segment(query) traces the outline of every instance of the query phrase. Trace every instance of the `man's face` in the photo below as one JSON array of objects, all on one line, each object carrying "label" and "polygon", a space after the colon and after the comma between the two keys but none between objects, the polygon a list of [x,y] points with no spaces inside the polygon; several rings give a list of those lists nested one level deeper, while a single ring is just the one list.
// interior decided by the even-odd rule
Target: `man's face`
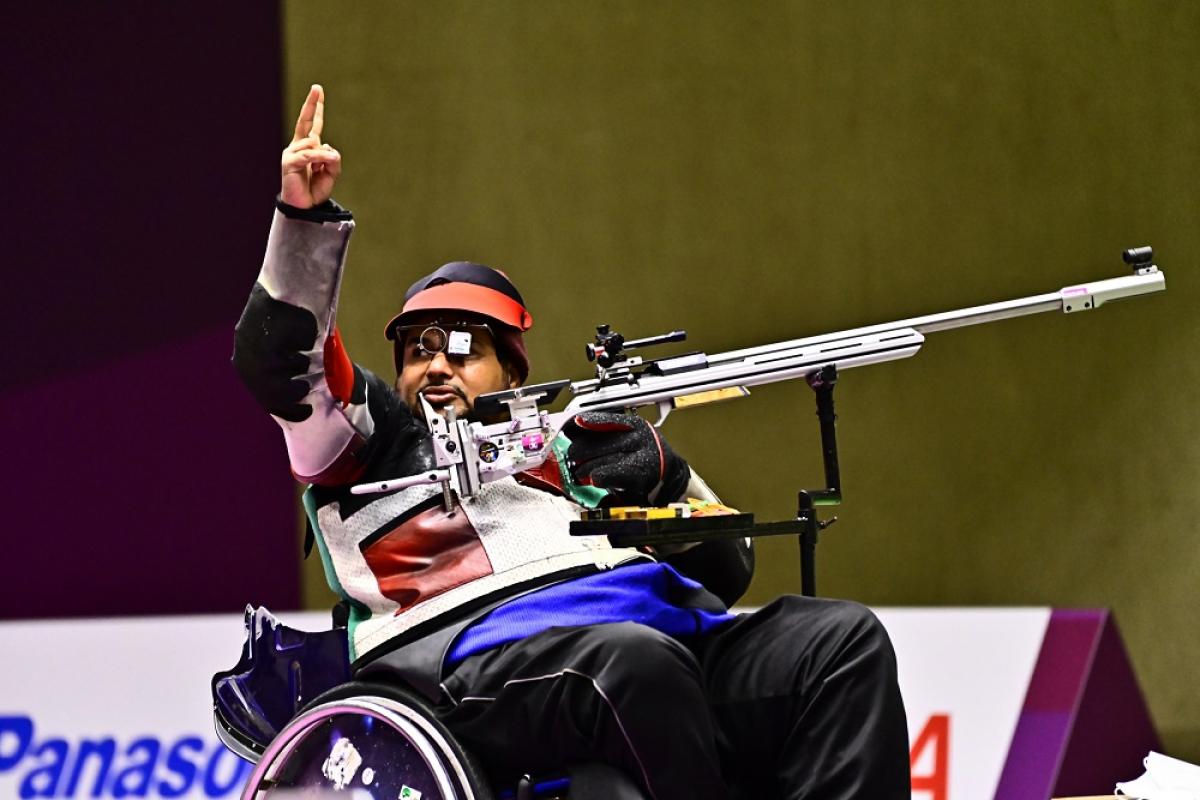
[{"label": "man's face", "polygon": [[[520,383],[516,373],[499,360],[492,335],[482,324],[486,318],[449,311],[439,313],[432,311],[406,320],[402,366],[397,377],[396,388],[404,402],[419,415],[421,410],[418,395],[422,395],[435,409],[442,410],[452,405],[457,415],[471,417],[476,397],[480,394],[514,388]],[[422,330],[435,323],[449,334],[460,331],[443,351],[431,354],[421,347]],[[460,333],[470,333],[469,351],[464,353],[464,340]]]}]

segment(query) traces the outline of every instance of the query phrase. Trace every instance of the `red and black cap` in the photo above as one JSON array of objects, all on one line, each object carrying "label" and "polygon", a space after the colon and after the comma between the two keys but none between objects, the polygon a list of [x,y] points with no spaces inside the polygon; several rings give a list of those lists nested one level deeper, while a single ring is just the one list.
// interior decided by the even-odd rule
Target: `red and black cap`
[{"label": "red and black cap", "polygon": [[407,290],[402,311],[388,323],[386,334],[389,339],[394,339],[396,326],[403,323],[404,317],[412,312],[443,309],[467,311],[484,315],[521,331],[529,330],[533,321],[518,290],[503,273],[485,265],[469,262],[452,262],[442,266],[416,282]]},{"label": "red and black cap", "polygon": [[[401,312],[388,323],[385,334],[389,340],[396,340],[398,326],[405,324],[405,318],[413,313],[435,310],[452,310],[469,312],[487,317],[502,324],[496,332],[497,346],[520,372],[522,381],[528,376],[529,364],[522,333],[533,325],[533,321],[517,288],[502,272],[482,264],[460,261],[445,264],[413,284],[407,291]],[[397,370],[400,366],[402,350],[397,348]]]}]

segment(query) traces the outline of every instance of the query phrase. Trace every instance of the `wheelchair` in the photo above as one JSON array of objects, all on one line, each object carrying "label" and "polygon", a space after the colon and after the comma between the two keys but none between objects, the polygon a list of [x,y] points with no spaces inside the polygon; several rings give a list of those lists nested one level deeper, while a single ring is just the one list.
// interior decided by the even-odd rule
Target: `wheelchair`
[{"label": "wheelchair", "polygon": [[405,686],[349,679],[344,628],[310,634],[282,626],[266,609],[246,608],[247,639],[237,666],[212,678],[216,735],[228,749],[255,765],[241,800],[336,797],[351,800],[602,800],[646,800],[646,795],[630,778],[617,769],[598,763],[565,765],[555,775],[524,775],[516,764],[503,776],[490,775],[476,756],[466,750],[437,718],[432,705],[424,696]]}]

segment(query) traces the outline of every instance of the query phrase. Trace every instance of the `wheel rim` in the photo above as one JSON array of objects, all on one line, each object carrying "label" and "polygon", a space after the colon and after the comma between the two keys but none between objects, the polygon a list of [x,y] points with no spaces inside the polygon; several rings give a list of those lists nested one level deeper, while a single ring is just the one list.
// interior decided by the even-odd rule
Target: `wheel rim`
[{"label": "wheel rim", "polygon": [[[465,770],[449,742],[430,720],[402,703],[383,697],[367,696],[323,703],[294,719],[274,739],[261,758],[243,792],[242,800],[261,800],[278,790],[323,787],[332,790],[348,790],[346,800],[355,799],[354,789],[370,786],[389,792],[391,797],[406,796],[418,800],[476,800]],[[363,792],[363,797],[373,796],[375,792]]]}]

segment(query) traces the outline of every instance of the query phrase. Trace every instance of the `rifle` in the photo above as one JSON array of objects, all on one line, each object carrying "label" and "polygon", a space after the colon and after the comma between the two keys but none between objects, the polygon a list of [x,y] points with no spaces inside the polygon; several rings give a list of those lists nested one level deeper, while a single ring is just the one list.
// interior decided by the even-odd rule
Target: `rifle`
[{"label": "rifle", "polygon": [[[419,398],[431,432],[437,468],[425,473],[351,487],[353,494],[388,492],[425,484],[441,483],[447,511],[452,507],[454,493],[464,501],[474,496],[482,485],[540,465],[549,457],[557,434],[569,419],[582,412],[608,410],[632,411],[651,406],[658,412],[655,425],[660,427],[673,410],[747,395],[750,386],[803,378],[816,390],[825,461],[826,488],[801,492],[801,508],[797,520],[753,526],[753,532],[733,524],[715,537],[797,532],[797,523],[811,528],[809,548],[815,546],[816,530],[830,524],[817,522],[813,507],[840,503],[832,394],[839,370],[911,357],[919,351],[928,333],[1050,311],[1074,313],[1096,309],[1106,302],[1165,290],[1165,276],[1153,262],[1152,247],[1124,250],[1123,259],[1133,270],[1133,275],[1068,286],[1054,292],[711,355],[699,352],[645,361],[624,351],[686,339],[683,331],[629,341],[606,325],[598,326],[594,343],[587,346],[588,359],[595,362],[596,378],[575,382],[563,379],[478,396],[475,411],[484,418],[508,417],[507,422],[487,423],[456,418],[452,408],[442,417],[423,397]],[[638,543],[646,544],[696,540],[695,533],[679,525],[640,526]],[[574,395],[561,412],[549,412],[539,407],[553,402],[565,387]],[[616,528],[592,525],[587,533],[613,533]]]}]

